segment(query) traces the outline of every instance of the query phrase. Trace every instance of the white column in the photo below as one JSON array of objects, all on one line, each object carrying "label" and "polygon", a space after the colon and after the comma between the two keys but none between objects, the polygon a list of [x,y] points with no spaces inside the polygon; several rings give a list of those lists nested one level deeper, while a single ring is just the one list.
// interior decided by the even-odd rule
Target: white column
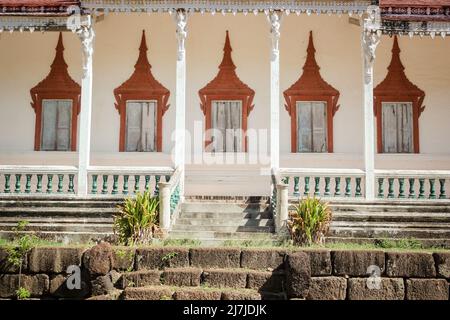
[{"label": "white column", "polygon": [[279,51],[280,25],[282,12],[278,11],[273,11],[268,14],[268,20],[270,24],[271,49],[270,66],[270,157],[271,167],[274,171],[279,169],[279,138],[280,106],[280,74]]},{"label": "white column", "polygon": [[374,172],[375,162],[375,132],[374,119],[373,82],[373,67],[375,59],[375,52],[381,38],[380,25],[380,14],[378,6],[370,6],[367,11],[363,26],[362,35],[363,63],[363,103],[364,125],[364,158],[365,180],[365,192],[366,200],[373,200],[375,197],[375,176]]},{"label": "white column", "polygon": [[89,18],[89,23],[82,26],[76,31],[82,43],[83,67],[82,83],[81,88],[81,106],[79,122],[79,129],[78,152],[79,156],[78,163],[78,195],[85,196],[88,194],[88,170],[90,158],[91,117],[92,109],[92,58],[93,52],[94,30]]},{"label": "white column", "polygon": [[170,229],[171,220],[170,203],[170,196],[171,198],[170,189],[170,184],[167,182],[160,182],[159,185],[159,194],[160,210],[159,214],[160,226],[163,231],[166,232]]},{"label": "white column", "polygon": [[184,193],[185,159],[185,115],[186,93],[186,65],[185,42],[187,36],[187,32],[186,28],[187,24],[187,13],[181,9],[176,12],[175,19],[176,24],[177,50],[176,75],[176,97],[175,134],[174,164],[176,168],[180,168],[182,172],[180,180],[180,196],[183,197]]}]

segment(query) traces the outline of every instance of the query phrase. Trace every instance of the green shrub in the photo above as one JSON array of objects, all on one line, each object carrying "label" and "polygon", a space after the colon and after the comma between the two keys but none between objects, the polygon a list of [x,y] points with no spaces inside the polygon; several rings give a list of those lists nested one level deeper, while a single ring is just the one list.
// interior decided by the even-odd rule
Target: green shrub
[{"label": "green shrub", "polygon": [[331,210],[328,205],[328,204],[315,197],[313,198],[307,197],[309,198],[302,199],[293,212],[290,213],[290,217],[288,221],[288,228],[294,244],[298,245],[302,245],[323,244],[331,222],[332,214]]},{"label": "green shrub", "polygon": [[114,232],[118,234],[119,242],[126,245],[145,245],[151,243],[154,234],[159,228],[159,201],[157,197],[151,197],[149,190],[144,193],[137,193],[135,198],[129,198],[125,199],[123,204],[119,205],[119,212],[114,217]]},{"label": "green shrub", "polygon": [[30,298],[31,294],[26,288],[21,287],[20,286],[18,290],[16,290],[16,295],[18,300],[24,300]]}]

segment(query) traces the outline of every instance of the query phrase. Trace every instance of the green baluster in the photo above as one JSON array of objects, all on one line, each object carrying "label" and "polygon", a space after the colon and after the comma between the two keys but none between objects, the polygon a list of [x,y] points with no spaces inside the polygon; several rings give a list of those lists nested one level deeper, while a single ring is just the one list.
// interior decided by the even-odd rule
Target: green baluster
[{"label": "green baluster", "polygon": [[330,177],[325,177],[325,185],[324,196],[330,196]]},{"label": "green baluster", "polygon": [[21,191],[21,174],[15,174],[15,188],[14,192],[16,193],[20,193]]},{"label": "green baluster", "polygon": [[72,174],[69,174],[69,178],[68,193],[72,193],[71,194],[75,193],[74,188],[74,176],[76,175]]},{"label": "green baluster", "polygon": [[421,178],[419,178],[419,194],[418,198],[420,199],[424,199],[425,197],[425,179]]},{"label": "green baluster", "polygon": [[361,179],[362,178],[358,177],[356,179],[355,177],[356,183],[356,187],[355,191],[356,191],[355,195],[356,197],[360,197],[362,196],[361,189]]},{"label": "green baluster", "polygon": [[168,182],[170,181],[171,176],[169,175],[165,175],[165,181]]},{"label": "green baluster", "polygon": [[394,178],[388,178],[388,198],[394,198]]},{"label": "green baluster", "polygon": [[310,177],[304,177],[305,187],[304,195],[307,196],[309,195],[309,187]]},{"label": "green baluster", "polygon": [[140,175],[135,175],[134,178],[135,178],[134,193],[138,193],[139,191],[139,185],[140,179]]},{"label": "green baluster", "polygon": [[107,194],[108,192],[108,177],[110,177],[106,174],[105,173],[102,177],[103,180],[102,189],[101,193],[103,194]]},{"label": "green baluster", "polygon": [[415,198],[415,193],[414,188],[415,180],[414,178],[410,178],[408,179],[409,183],[409,193],[408,198]]},{"label": "green baluster", "polygon": [[295,178],[294,176],[294,189],[293,196],[298,197],[300,196],[299,187],[299,183],[300,177],[296,176]]},{"label": "green baluster", "polygon": [[320,177],[314,177],[315,182],[314,191],[314,196],[319,196],[320,194],[320,187],[319,189],[320,181]]},{"label": "green baluster", "polygon": [[64,174],[58,174],[58,184],[57,193],[63,193],[63,184]]},{"label": "green baluster", "polygon": [[5,186],[4,193],[9,193],[11,192],[10,187],[10,174],[5,174]]},{"label": "green baluster", "polygon": [[52,188],[52,186],[53,174],[47,174],[47,188],[46,192],[48,193],[52,193],[53,186]]},{"label": "green baluster", "polygon": [[154,195],[157,196],[159,195],[159,187],[160,175],[155,175],[155,184]]},{"label": "green baluster", "polygon": [[432,199],[436,199],[435,188],[435,179],[429,179],[430,189],[430,193],[429,198]]},{"label": "green baluster", "polygon": [[124,175],[123,178],[123,189],[122,193],[124,194],[128,194],[128,185],[129,175]]},{"label": "green baluster", "polygon": [[26,180],[25,193],[31,193],[31,184],[32,174],[26,174]]},{"label": "green baluster", "polygon": [[283,183],[289,185],[289,177],[285,177],[281,179]]},{"label": "green baluster", "polygon": [[98,175],[94,175],[96,174],[92,175],[92,188],[91,193],[93,194],[97,194],[98,185],[97,187],[97,185]]},{"label": "green baluster", "polygon": [[384,178],[378,178],[378,198],[384,198]]},{"label": "green baluster", "polygon": [[439,199],[446,199],[445,188],[445,179],[439,179],[440,186],[440,190]]},{"label": "green baluster", "polygon": [[351,195],[351,177],[346,177],[345,180],[345,197],[350,197]]},{"label": "green baluster", "polygon": [[37,178],[36,193],[42,193],[42,184],[43,174],[37,174]]},{"label": "green baluster", "polygon": [[404,189],[404,178],[400,178],[398,179],[399,183],[399,193],[398,197],[401,198],[405,198]]},{"label": "green baluster", "polygon": [[150,176],[151,175],[145,175],[145,188],[144,186],[145,191],[148,191],[149,190]]},{"label": "green baluster", "polygon": [[113,175],[113,183],[112,194],[118,194],[118,182],[119,176],[117,175]]},{"label": "green baluster", "polygon": [[335,191],[334,196],[339,197],[341,195],[340,188],[341,177],[335,177]]}]

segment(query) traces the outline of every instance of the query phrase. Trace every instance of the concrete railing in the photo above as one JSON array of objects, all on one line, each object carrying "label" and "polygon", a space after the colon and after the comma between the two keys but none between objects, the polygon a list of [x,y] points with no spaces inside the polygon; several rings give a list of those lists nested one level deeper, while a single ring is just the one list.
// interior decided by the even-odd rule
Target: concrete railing
[{"label": "concrete railing", "polygon": [[288,186],[282,181],[278,170],[272,170],[272,179],[271,186],[272,190],[271,201],[272,210],[274,217],[275,229],[278,234],[284,233],[286,231],[288,215],[288,205],[289,207],[288,198]]},{"label": "concrete railing", "polygon": [[158,187],[159,185],[160,212],[160,227],[165,231],[169,231],[176,218],[179,213],[181,202],[182,204],[183,188],[183,179],[184,173],[182,168],[178,167],[173,174],[170,179],[165,182],[159,182]]}]

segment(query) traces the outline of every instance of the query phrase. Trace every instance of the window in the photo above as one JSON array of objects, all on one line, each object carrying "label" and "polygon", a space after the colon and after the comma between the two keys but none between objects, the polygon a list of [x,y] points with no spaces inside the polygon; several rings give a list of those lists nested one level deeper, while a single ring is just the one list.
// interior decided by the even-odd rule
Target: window
[{"label": "window", "polygon": [[41,150],[46,151],[69,151],[71,144],[71,130],[72,108],[72,100],[43,100],[42,105],[42,127]]},{"label": "window", "polygon": [[131,152],[140,152],[144,151],[151,152],[156,151],[156,101],[127,101],[126,106],[126,151]]},{"label": "window", "polygon": [[212,132],[213,152],[242,152],[242,101],[212,101]]},{"label": "window", "polygon": [[413,126],[412,103],[391,103],[387,102],[382,104],[382,125],[383,153],[413,153]]},{"label": "window", "polygon": [[298,143],[297,148],[298,152],[327,152],[327,107],[325,102],[307,102],[299,101],[296,103],[297,113]]}]

